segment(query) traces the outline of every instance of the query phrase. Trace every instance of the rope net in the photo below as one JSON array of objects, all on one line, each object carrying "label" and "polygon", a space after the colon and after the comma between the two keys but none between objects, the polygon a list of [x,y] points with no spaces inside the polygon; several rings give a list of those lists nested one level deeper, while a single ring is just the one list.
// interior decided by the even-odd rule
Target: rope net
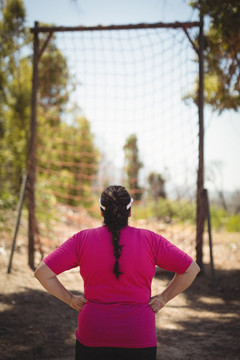
[{"label": "rope net", "polygon": [[[57,207],[63,209],[63,213],[80,213],[84,208],[93,213],[99,211],[98,198],[104,187],[113,184],[124,184],[136,201],[134,211],[136,219],[155,219],[162,223],[171,240],[173,224],[194,223],[198,153],[198,109],[195,104],[186,102],[185,98],[192,90],[198,74],[198,65],[195,52],[186,35],[182,29],[155,29],[64,32],[55,33],[53,41],[56,45],[58,57],[54,58],[54,49],[50,62],[51,52],[43,53],[39,65],[40,72],[39,85],[37,164],[37,206],[43,234],[48,228],[49,223],[54,221],[51,216]],[[53,79],[61,65],[64,69],[61,74],[62,87],[43,90],[47,80]],[[192,29],[193,35],[198,29]]]}]

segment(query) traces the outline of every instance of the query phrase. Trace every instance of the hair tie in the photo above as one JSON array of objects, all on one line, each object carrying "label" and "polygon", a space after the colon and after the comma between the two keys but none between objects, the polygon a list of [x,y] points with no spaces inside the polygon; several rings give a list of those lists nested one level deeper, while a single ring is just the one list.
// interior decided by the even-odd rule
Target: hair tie
[{"label": "hair tie", "polygon": [[104,210],[106,210],[106,207],[101,204],[101,199],[99,198],[100,207]]},{"label": "hair tie", "polygon": [[127,211],[131,206],[131,205],[134,200],[135,199],[131,198],[130,202],[126,207]]}]

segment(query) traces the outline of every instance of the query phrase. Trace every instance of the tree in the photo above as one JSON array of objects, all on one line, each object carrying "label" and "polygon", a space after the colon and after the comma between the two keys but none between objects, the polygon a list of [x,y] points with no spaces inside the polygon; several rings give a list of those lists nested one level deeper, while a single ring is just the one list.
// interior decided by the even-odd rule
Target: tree
[{"label": "tree", "polygon": [[16,53],[25,43],[26,38],[25,19],[25,9],[22,0],[7,0],[1,2],[2,17],[0,21],[0,102],[2,106],[7,101],[8,95],[8,82],[14,77],[16,69]]},{"label": "tree", "polygon": [[[7,0],[1,2],[2,17],[0,21],[0,137],[0,179],[2,184],[0,197],[11,198],[18,194],[21,182],[22,172],[26,166],[28,147],[31,92],[32,63],[29,56],[21,57],[20,49],[29,44],[30,35],[25,28],[25,18],[26,14],[23,2],[20,0]],[[38,95],[39,125],[41,126],[48,122],[55,125],[60,123],[60,117],[63,111],[69,96],[69,73],[66,59],[56,46],[56,42],[53,36],[42,56],[39,63],[39,97]],[[46,33],[40,37],[40,48],[45,40]]]},{"label": "tree", "polygon": [[[204,51],[205,63],[205,102],[210,105],[213,109],[219,111],[220,113],[224,110],[231,109],[238,111],[240,106],[240,0],[235,0],[231,1],[227,0],[195,0],[190,3],[193,8],[197,8],[201,14],[209,16],[210,20],[210,26],[205,37],[205,47]],[[196,95],[192,95],[191,97],[196,100]]]},{"label": "tree", "polygon": [[[79,116],[80,108],[75,106],[71,113],[73,116],[66,119],[62,118],[70,93],[75,88],[70,77],[67,60],[57,47],[55,42],[55,38],[52,37],[41,58],[39,64],[39,81],[38,92],[39,96],[38,105],[38,142],[39,146],[37,152],[38,162],[42,168],[51,172],[51,177],[50,182],[47,175],[41,174],[38,181],[46,185],[50,194],[56,197],[58,202],[75,206],[80,204],[87,205],[91,204],[91,188],[93,176],[97,173],[98,155],[98,151],[95,147],[89,121],[83,116]],[[44,42],[44,34],[42,34],[41,42]]]},{"label": "tree", "polygon": [[151,195],[155,201],[156,203],[159,198],[166,198],[165,185],[165,180],[161,174],[155,172],[151,172],[148,177],[148,182],[150,187],[149,190]]},{"label": "tree", "polygon": [[22,0],[8,0],[1,2],[2,17],[0,21],[0,175],[1,187],[0,196],[6,199],[11,198],[18,193],[20,186],[23,168],[25,167],[26,157],[26,142],[28,131],[28,117],[30,89],[29,83],[30,79],[27,62],[21,59],[19,55],[19,50],[27,43],[27,33],[25,27],[25,10]]},{"label": "tree", "polygon": [[37,195],[39,205],[43,204],[47,197],[60,203],[75,206],[81,204],[85,206],[90,206],[92,199],[91,188],[94,176],[98,170],[98,161],[99,153],[94,144],[94,138],[90,128],[90,124],[86,117],[77,115],[73,119],[66,121],[62,120],[54,124],[41,112],[38,117],[39,124],[38,129],[38,138],[37,157],[40,170],[38,177],[38,188],[41,189],[45,188],[45,192],[39,191]]},{"label": "tree", "polygon": [[143,167],[143,163],[139,160],[138,148],[137,143],[137,138],[135,134],[133,134],[128,137],[125,144],[123,148],[125,153],[126,168],[127,178],[127,184],[130,190],[137,200],[141,199],[143,189],[138,185],[139,170]]},{"label": "tree", "polygon": [[[63,169],[65,176],[65,186],[60,190],[67,195],[70,195],[66,202],[71,205],[79,205],[79,203],[86,206],[90,206],[92,199],[91,188],[93,180],[93,176],[98,172],[98,159],[99,153],[94,144],[94,138],[91,132],[90,124],[86,117],[80,116],[75,119],[73,127],[65,123],[61,123],[62,131],[62,136],[69,141],[64,143],[63,143],[65,155],[62,157],[61,151],[59,154],[66,165],[61,166],[61,172]],[[66,178],[68,173],[68,181]]]},{"label": "tree", "polygon": [[26,166],[27,152],[27,148],[29,133],[30,102],[31,86],[31,66],[28,59],[21,59],[16,71],[19,71],[18,76],[13,78],[12,82],[8,84],[8,89],[10,98],[8,100],[8,105],[4,112],[4,134],[2,139],[0,152],[1,164],[0,175],[5,184],[4,189],[8,189],[13,194],[17,194],[20,187],[23,170]]},{"label": "tree", "polygon": [[[21,57],[20,49],[30,43],[30,34],[25,27],[25,8],[22,0],[7,0],[1,2],[2,17],[0,21],[0,139],[0,179],[3,186],[1,186],[0,196],[6,198],[12,198],[18,194],[21,182],[22,172],[26,165],[28,149],[31,91],[32,63],[29,56]],[[39,85],[38,108],[39,126],[45,126],[47,122],[54,126],[60,123],[60,119],[69,97],[70,87],[70,78],[66,59],[56,46],[56,40],[53,35],[40,59],[39,66]],[[40,48],[42,48],[44,42],[47,34],[40,35]],[[49,126],[44,130],[49,131]],[[47,137],[46,132],[43,136]]]}]

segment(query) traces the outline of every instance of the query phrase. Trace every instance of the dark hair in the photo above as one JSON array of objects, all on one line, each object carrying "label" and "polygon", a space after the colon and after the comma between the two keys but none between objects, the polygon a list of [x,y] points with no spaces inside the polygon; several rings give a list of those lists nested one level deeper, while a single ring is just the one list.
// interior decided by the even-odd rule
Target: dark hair
[{"label": "dark hair", "polygon": [[124,187],[115,185],[105,188],[101,195],[101,205],[106,209],[104,210],[101,208],[104,218],[104,223],[112,234],[112,238],[114,249],[114,255],[116,259],[113,271],[117,279],[119,279],[119,275],[123,274],[119,271],[119,264],[118,260],[120,259],[122,244],[121,246],[119,242],[120,238],[120,230],[128,225],[128,219],[131,207],[130,206],[128,210],[126,206],[130,203],[131,199],[130,195]]}]

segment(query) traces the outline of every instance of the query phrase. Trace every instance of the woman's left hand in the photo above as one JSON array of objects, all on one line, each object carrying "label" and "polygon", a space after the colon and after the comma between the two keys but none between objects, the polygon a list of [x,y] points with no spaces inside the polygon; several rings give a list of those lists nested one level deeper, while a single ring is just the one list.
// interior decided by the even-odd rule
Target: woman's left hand
[{"label": "woman's left hand", "polygon": [[70,307],[71,307],[76,310],[79,311],[81,311],[84,305],[86,304],[87,300],[84,296],[80,295],[76,295],[72,294],[72,296],[69,302]]},{"label": "woman's left hand", "polygon": [[166,303],[162,294],[161,294],[151,297],[149,303],[148,303],[154,312],[156,313],[164,307]]}]

